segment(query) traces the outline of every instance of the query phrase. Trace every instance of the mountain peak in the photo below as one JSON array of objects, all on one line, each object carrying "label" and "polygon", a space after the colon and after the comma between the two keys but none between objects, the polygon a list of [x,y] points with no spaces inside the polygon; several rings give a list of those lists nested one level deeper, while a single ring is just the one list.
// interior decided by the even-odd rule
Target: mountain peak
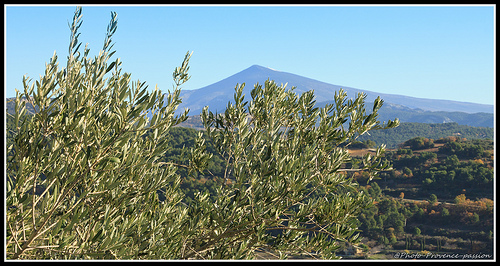
[{"label": "mountain peak", "polygon": [[262,70],[269,70],[281,72],[277,70],[272,68],[259,65],[255,64],[251,66],[247,69],[249,70],[251,69]]},{"label": "mountain peak", "polygon": [[360,89],[326,83],[316,80],[295,74],[276,70],[272,68],[255,64],[224,79],[210,85],[194,90],[181,91],[181,96],[183,101],[178,110],[183,110],[184,106],[190,109],[192,113],[196,114],[200,112],[204,106],[208,105],[211,110],[224,110],[229,102],[233,99],[235,85],[246,83],[243,94],[250,95],[251,90],[255,84],[263,84],[267,79],[272,80],[278,84],[288,84],[287,88],[296,87],[295,92],[299,94],[310,90],[314,90],[316,103],[328,102],[332,102],[336,91],[343,89],[349,98],[355,98],[358,92],[364,92],[367,96],[366,102],[372,102],[379,96],[387,103],[395,104],[407,107],[411,109],[421,109],[427,111],[438,111],[476,113],[478,112],[493,113],[493,106],[444,100],[437,100],[411,97],[400,95],[379,93]]}]

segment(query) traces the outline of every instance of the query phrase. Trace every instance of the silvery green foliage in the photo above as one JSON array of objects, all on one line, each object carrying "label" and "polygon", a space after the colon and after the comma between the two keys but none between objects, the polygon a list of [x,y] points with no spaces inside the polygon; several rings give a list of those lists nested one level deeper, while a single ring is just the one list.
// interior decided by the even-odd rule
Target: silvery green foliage
[{"label": "silvery green foliage", "polygon": [[[186,209],[179,204],[183,196],[178,189],[180,178],[174,165],[160,160],[168,147],[167,134],[170,128],[186,119],[187,111],[178,117],[173,115],[180,102],[179,88],[188,78],[187,73],[190,54],[186,55],[181,66],[174,71],[175,90],[166,96],[157,88],[150,94],[144,82],[133,82],[129,73],[121,73],[120,59],[109,62],[113,54],[111,38],[117,27],[117,15],[112,12],[103,48],[95,58],[90,58],[87,46],[81,55],[78,29],[82,22],[81,8],[77,8],[70,28],[71,34],[69,53],[66,68],[59,68],[57,55],[53,56],[40,80],[30,84],[30,80],[24,76],[24,93],[17,92],[15,121],[17,130],[15,142],[9,149],[7,189],[6,197],[7,259],[117,259],[166,258],[176,256],[181,223],[186,216]],[[26,101],[37,109],[33,116],[25,116]],[[158,199],[159,190],[167,197],[162,203]],[[148,111],[153,119],[147,120]]]},{"label": "silvery green foliage", "polygon": [[[298,96],[293,91],[269,81],[253,88],[250,101],[244,101],[243,85],[236,87],[234,101],[223,114],[214,114],[204,109],[202,116],[208,137],[212,140],[226,164],[223,180],[215,196],[200,192],[190,206],[183,204],[178,167],[188,168],[189,175],[204,170],[212,156],[205,151],[203,133],[199,132],[195,146],[185,151],[190,165],[180,165],[161,159],[169,146],[167,135],[169,129],[187,119],[187,110],[179,116],[174,116],[180,101],[180,86],[188,80],[189,52],[173,74],[174,90],[166,96],[158,89],[148,93],[144,82],[133,82],[129,73],[121,73],[120,59],[110,60],[114,53],[111,39],[117,28],[117,15],[112,12],[103,47],[97,56],[91,58],[87,47],[80,53],[81,8],[77,8],[72,21],[69,51],[66,67],[59,68],[56,53],[50,60],[42,77],[33,83],[27,77],[23,78],[24,92],[17,92],[14,120],[17,132],[13,144],[8,149],[6,188],[6,258],[14,259],[250,259],[264,252],[285,258],[289,255],[304,255],[312,258],[333,259],[339,242],[355,243],[359,240],[357,214],[371,202],[344,173],[350,169],[341,169],[350,158],[345,145],[370,130],[394,127],[398,125],[397,121],[382,125],[375,119],[383,101],[377,98],[371,114],[365,114],[363,94],[350,101],[341,90],[335,97],[335,103],[322,108],[314,108],[314,95],[312,91]],[[364,157],[362,169],[374,174],[389,167],[379,159],[385,148],[380,146],[374,157]],[[26,115],[26,101],[35,107],[35,115]],[[160,202],[159,193],[166,199]]]},{"label": "silvery green foliage", "polygon": [[[354,100],[347,100],[345,92],[341,91],[335,96],[335,103],[322,108],[315,107],[314,94],[310,91],[299,96],[285,86],[280,86],[269,80],[263,85],[257,84],[251,92],[251,100],[246,102],[243,93],[244,84],[235,86],[234,104],[229,103],[225,112],[221,114],[214,114],[205,108],[202,114],[202,120],[209,136],[226,162],[225,178],[231,180],[228,185],[220,187],[220,195],[215,203],[209,203],[207,195],[200,195],[197,217],[205,221],[199,223],[211,225],[208,230],[204,227],[199,233],[198,246],[192,255],[201,257],[220,258],[227,254],[239,258],[253,258],[256,251],[273,251],[283,257],[300,254],[310,258],[333,259],[340,242],[358,243],[359,237],[357,216],[370,202],[367,196],[357,191],[355,182],[346,177],[343,166],[350,158],[345,145],[370,130],[394,127],[398,125],[397,121],[382,125],[376,120],[378,111],[382,105],[382,100],[376,100],[371,114],[366,114],[364,107],[365,95],[361,94]],[[380,156],[384,150],[383,146],[377,149],[375,157],[366,156],[363,161],[363,169],[374,175],[390,166],[381,162]]]}]

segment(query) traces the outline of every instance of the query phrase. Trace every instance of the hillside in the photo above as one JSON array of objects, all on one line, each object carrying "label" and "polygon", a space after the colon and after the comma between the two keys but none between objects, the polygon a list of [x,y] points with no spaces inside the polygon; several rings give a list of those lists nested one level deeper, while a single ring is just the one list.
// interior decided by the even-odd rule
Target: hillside
[{"label": "hillside", "polygon": [[[460,136],[467,139],[494,139],[494,129],[489,127],[481,127],[462,125],[455,123],[412,123],[402,122],[399,127],[393,129],[372,131],[368,134],[362,136],[357,139],[360,141],[364,141],[369,140],[374,141],[377,145],[384,144],[389,148],[395,148],[400,144],[409,139],[420,136],[433,139],[437,139],[453,135]],[[202,130],[203,126],[199,115],[195,115],[189,117],[186,121],[180,124],[179,127],[194,128],[192,129]],[[384,122],[384,117],[382,114],[380,120]]]},{"label": "hillside", "polygon": [[427,123],[401,123],[399,127],[393,129],[372,131],[368,134],[361,136],[358,140],[362,141],[369,140],[374,141],[377,145],[386,144],[388,148],[395,148],[400,144],[409,139],[417,137],[423,137],[433,139],[443,138],[449,136],[459,136],[468,139],[494,139],[494,129],[487,127],[476,127],[464,125],[460,125],[457,123],[435,123],[431,124]]},{"label": "hillside", "polygon": [[[372,207],[364,209],[359,217],[362,240],[357,250],[345,245],[338,253],[346,258],[395,259],[394,254],[425,254],[429,252],[442,255],[475,253],[492,254],[493,242],[493,142],[489,140],[466,140],[456,137],[432,140],[426,139],[421,147],[416,144],[420,138],[406,140],[402,149],[392,149],[387,151],[385,158],[390,161],[394,169],[380,174],[380,178],[367,183],[367,176],[362,172],[352,173],[352,177],[360,183],[360,189],[374,200]],[[196,192],[203,191],[216,193],[218,184],[215,179],[224,173],[223,160],[218,160],[209,166],[210,173],[202,174],[195,178],[184,178],[181,187],[186,194],[185,201],[188,205]],[[191,146],[197,130],[178,127],[171,130],[173,148],[166,156],[166,160],[173,160],[181,164],[186,163],[186,159],[182,157],[182,148]],[[351,164],[346,166],[356,168],[361,162],[361,156],[371,149],[349,149],[353,159]],[[210,152],[215,152],[213,145],[209,140],[206,145]]]},{"label": "hillside", "polygon": [[[479,253],[491,256],[493,245],[493,142],[489,140],[465,140],[455,137],[434,140],[432,145],[417,149],[413,140],[404,141],[409,144],[401,149],[394,149],[387,151],[385,158],[393,164],[393,170],[379,174],[381,178],[367,183],[367,176],[361,172],[356,172],[351,175],[360,185],[360,189],[374,200],[374,204],[359,215],[362,240],[357,249],[343,245],[338,254],[346,258],[367,259],[395,259],[395,254],[426,254],[430,252],[444,256],[451,254]],[[198,191],[216,193],[218,184],[215,179],[224,173],[223,161],[219,160],[209,166],[210,174],[199,175],[197,179],[184,177],[181,186],[186,195],[185,201],[187,205]],[[167,160],[175,159],[181,164],[186,162],[182,155],[181,148],[191,146],[197,130],[179,127],[172,130],[172,142],[173,148],[167,155]],[[349,149],[353,159],[350,167],[356,168],[361,162],[361,156],[371,149]],[[214,153],[212,143],[208,141],[207,148]]]},{"label": "hillside", "polygon": [[412,109],[399,105],[395,105],[387,102],[379,111],[379,121],[386,121],[397,117],[402,122],[427,123],[456,123],[460,125],[464,125],[478,127],[485,127],[494,128],[494,115],[491,113],[486,113],[482,112],[476,113],[456,112],[436,111],[427,111],[419,109]]},{"label": "hillside", "polygon": [[[388,150],[384,157],[393,165],[393,170],[381,173],[380,178],[367,183],[367,176],[362,172],[354,172],[351,176],[360,184],[360,188],[375,201],[370,208],[365,208],[359,216],[362,241],[355,253],[350,246],[342,247],[338,254],[348,258],[368,258],[395,259],[394,254],[425,254],[429,252],[440,255],[478,253],[487,255],[492,254],[493,242],[493,179],[494,173],[493,140],[465,140],[457,136],[432,140],[423,138],[407,139],[403,142],[401,149]],[[195,177],[188,177],[184,169],[178,169],[182,178],[181,189],[185,194],[184,203],[188,205],[197,192],[206,191],[214,195],[219,184],[216,179],[224,174],[224,162],[217,155],[211,141],[207,138],[207,151],[215,155],[206,172]],[[197,131],[189,128],[176,127],[170,130],[170,147],[163,160],[186,165],[188,160],[182,151],[193,146]],[[418,134],[417,128],[432,128],[431,132],[445,131],[443,126],[450,126],[448,130],[454,130],[460,125],[452,124],[436,124],[432,126],[413,123],[402,127],[409,126],[407,132],[413,131]],[[371,151],[367,149],[353,149],[349,148],[353,159],[348,167],[356,168],[363,161],[359,156]],[[7,143],[11,143],[13,124],[12,119],[7,119]]]},{"label": "hillside", "polygon": [[[493,248],[493,225],[494,221],[493,210],[494,203],[493,184],[494,173],[493,144],[492,140],[466,140],[456,137],[451,137],[435,140],[417,138],[405,141],[403,148],[389,150],[384,157],[393,164],[393,170],[381,173],[379,179],[366,184],[366,179],[362,173],[357,173],[353,176],[361,184],[361,189],[375,200],[375,204],[370,208],[364,210],[360,216],[362,234],[363,250],[358,258],[396,259],[395,254],[406,256],[425,255],[430,253],[442,256],[453,254],[463,256],[468,253],[479,253],[491,256]],[[367,149],[352,150],[353,166],[361,161],[360,156],[371,151]],[[424,145],[420,148],[416,147],[417,140],[424,140]]]}]

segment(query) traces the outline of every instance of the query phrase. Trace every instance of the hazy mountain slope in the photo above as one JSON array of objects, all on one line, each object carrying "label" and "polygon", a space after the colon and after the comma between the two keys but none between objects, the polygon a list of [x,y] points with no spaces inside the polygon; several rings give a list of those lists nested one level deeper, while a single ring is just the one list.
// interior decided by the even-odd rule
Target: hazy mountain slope
[{"label": "hazy mountain slope", "polygon": [[[456,112],[438,111],[432,111],[410,108],[403,105],[385,102],[383,106],[379,111],[379,115],[378,120],[381,121],[393,120],[397,117],[401,122],[424,123],[457,123],[460,125],[465,125],[477,127],[487,127],[494,128],[494,117],[493,113],[486,113],[482,112],[476,113]],[[333,101],[327,101],[316,104],[319,106],[323,106],[328,103],[333,103]],[[373,104],[369,102],[366,109],[369,110]]]},{"label": "hazy mountain slope", "polygon": [[[278,71],[265,67],[254,65],[218,82],[199,89],[181,91],[182,103],[177,110],[179,114],[185,107],[190,109],[189,116],[199,115],[203,107],[208,105],[211,111],[224,112],[228,102],[233,100],[235,84],[246,84],[244,91],[247,100],[250,100],[250,91],[256,83],[262,84],[268,79],[273,80],[279,84],[288,83],[288,87],[296,86],[296,92],[300,94],[309,90],[314,90],[318,106],[323,106],[327,103],[332,103],[335,92],[343,88],[351,98],[360,92],[367,93],[367,103],[372,102],[378,95],[386,102],[380,111],[379,121],[386,121],[390,119],[399,118],[401,122],[436,123],[442,123],[455,122],[461,125],[488,127],[494,128],[493,105],[487,105],[454,101],[417,98],[400,95],[384,94],[331,84],[289,73]],[[6,98],[6,106],[10,114],[14,111],[14,102]],[[28,103],[27,108],[28,113],[34,112],[33,108]]]},{"label": "hazy mountain slope", "polygon": [[356,93],[363,92],[367,94],[367,101],[372,102],[378,95],[386,102],[429,111],[439,111],[456,112],[475,113],[480,112],[493,113],[493,106],[489,105],[445,100],[441,100],[418,98],[401,95],[379,93],[348,87],[330,84],[294,74],[275,70],[257,65],[254,65],[250,67],[216,83],[194,90],[187,90],[182,92],[183,102],[179,110],[183,110],[184,106],[191,110],[190,114],[199,114],[202,108],[207,105],[213,111],[221,111],[225,109],[227,102],[233,99],[234,88],[237,84],[245,83],[246,85],[244,92],[249,98],[250,91],[256,83],[263,84],[268,78],[278,83],[288,83],[288,87],[296,86],[296,93],[300,93],[314,89],[316,97],[318,103],[332,100],[335,92],[342,88],[347,92],[349,97],[355,97]]}]

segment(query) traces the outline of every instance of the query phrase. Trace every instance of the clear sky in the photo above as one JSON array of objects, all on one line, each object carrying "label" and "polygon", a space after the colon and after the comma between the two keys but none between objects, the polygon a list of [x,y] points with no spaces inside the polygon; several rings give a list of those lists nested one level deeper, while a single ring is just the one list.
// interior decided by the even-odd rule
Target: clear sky
[{"label": "clear sky", "polygon": [[[193,51],[190,67],[191,79],[183,89],[197,89],[211,84],[256,64],[334,84],[383,93],[399,94],[417,97],[494,104],[495,72],[495,5],[433,6],[279,6],[139,6],[135,5],[99,6],[84,5],[80,41],[88,44],[93,55],[102,47],[111,10],[118,13],[118,28],[113,40],[117,51],[114,57],[121,57],[123,71],[132,73],[132,79],[146,81],[151,89],[157,84],[163,92],[172,88],[172,71],[181,63],[186,51]],[[22,76],[26,74],[34,79],[38,79],[55,50],[58,54],[61,66],[65,65],[70,34],[68,24],[72,18],[76,6],[20,6],[8,5],[4,7],[5,19],[5,62],[5,97],[15,97],[14,87],[22,91]]]}]

